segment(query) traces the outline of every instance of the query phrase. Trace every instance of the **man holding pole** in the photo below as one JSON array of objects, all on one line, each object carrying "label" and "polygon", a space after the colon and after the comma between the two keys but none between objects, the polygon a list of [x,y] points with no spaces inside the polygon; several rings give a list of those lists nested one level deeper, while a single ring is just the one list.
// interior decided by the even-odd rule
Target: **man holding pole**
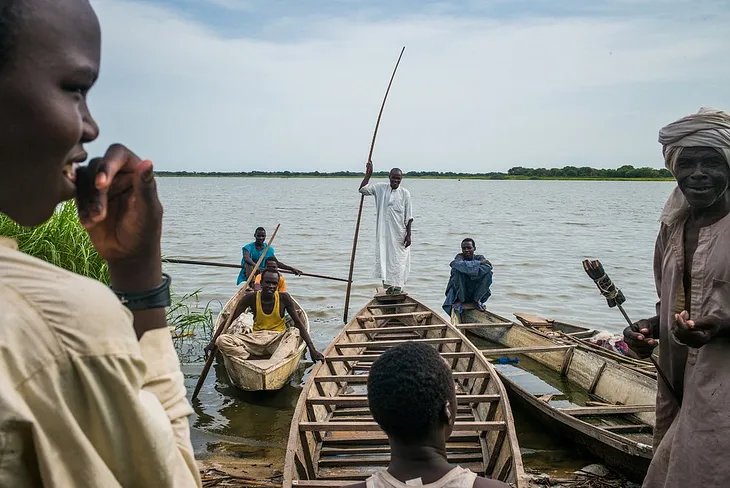
[{"label": "man holding pole", "polygon": [[662,381],[658,382],[654,455],[643,486],[647,488],[660,488],[699,486],[713,487],[730,486],[730,464],[726,461],[730,447],[730,360],[730,205],[730,114],[718,110],[704,108],[664,127],[659,134],[666,165],[678,182],[664,208],[654,254],[654,272],[659,299],[656,316],[640,321],[625,329],[624,335],[629,346],[642,357],[648,357],[659,341],[659,364],[676,394]]},{"label": "man holding pole", "polygon": [[358,191],[363,195],[370,195],[375,197],[376,209],[376,240],[375,273],[385,286],[387,294],[400,293],[406,283],[410,270],[411,227],[413,219],[410,192],[400,186],[402,179],[402,171],[396,167],[391,170],[389,176],[389,183],[369,184],[373,171],[373,164],[370,160],[366,166],[366,173]]}]

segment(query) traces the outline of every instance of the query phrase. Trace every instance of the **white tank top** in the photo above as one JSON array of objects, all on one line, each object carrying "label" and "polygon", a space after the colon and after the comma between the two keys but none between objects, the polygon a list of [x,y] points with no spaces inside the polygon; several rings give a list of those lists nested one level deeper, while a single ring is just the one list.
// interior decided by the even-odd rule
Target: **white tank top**
[{"label": "white tank top", "polygon": [[440,479],[432,483],[423,485],[421,478],[408,480],[404,483],[396,479],[386,471],[381,471],[376,473],[366,480],[366,488],[407,488],[415,486],[426,488],[472,488],[477,477],[476,474],[467,469],[457,466],[450,471]]}]

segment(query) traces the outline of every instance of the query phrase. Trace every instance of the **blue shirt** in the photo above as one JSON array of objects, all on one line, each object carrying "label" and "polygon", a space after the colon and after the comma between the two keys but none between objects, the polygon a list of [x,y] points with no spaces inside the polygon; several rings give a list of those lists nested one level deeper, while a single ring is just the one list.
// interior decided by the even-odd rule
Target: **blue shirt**
[{"label": "blue shirt", "polygon": [[[261,250],[257,250],[255,242],[252,242],[242,247],[242,254],[241,265],[245,267],[246,263],[243,257],[245,251],[248,251],[251,259],[255,262],[257,262],[266,247]],[[269,247],[265,257],[261,262],[260,269],[264,269],[266,260],[271,257],[274,257],[274,247]],[[247,279],[244,268],[241,268],[237,281],[237,285],[239,285]]]}]

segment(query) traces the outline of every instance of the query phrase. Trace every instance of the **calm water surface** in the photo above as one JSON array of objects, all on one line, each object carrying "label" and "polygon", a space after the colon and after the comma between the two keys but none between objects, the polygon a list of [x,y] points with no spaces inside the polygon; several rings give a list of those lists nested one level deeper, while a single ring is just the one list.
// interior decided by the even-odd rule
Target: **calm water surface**
[{"label": "calm water surface", "polygon": [[[674,185],[670,182],[405,180],[403,186],[411,191],[414,209],[412,265],[407,292],[440,313],[451,260],[460,250],[460,241],[467,236],[475,239],[478,251],[494,263],[494,282],[488,306],[494,311],[511,318],[513,312],[530,312],[546,317],[617,332],[625,328],[619,311],[610,309],[582,268],[582,259],[600,258],[610,276],[628,298],[624,308],[634,320],[653,315],[656,296],[652,274],[652,256],[661,208]],[[241,246],[251,241],[255,227],[264,226],[270,234],[278,223],[282,224],[274,244],[279,260],[308,272],[346,278],[359,199],[356,179],[160,178],[159,187],[165,209],[163,252],[170,257],[237,263],[241,260]],[[211,373],[199,397],[195,402],[194,439],[199,456],[213,449],[232,449],[240,457],[280,458],[285,447],[294,406],[300,391],[301,377],[280,392],[263,395],[246,394],[229,387],[224,369],[216,367]],[[313,341],[323,349],[342,327],[345,283],[287,275],[289,290],[308,311]],[[176,294],[200,290],[201,303],[211,302],[216,311],[235,292],[236,270],[182,265],[167,265]],[[369,300],[378,283],[371,274],[374,250],[374,202],[366,197],[356,261],[350,318]],[[524,451],[554,453],[552,461],[565,455],[525,422],[517,426]],[[185,365],[189,391],[194,386],[201,364]]]}]

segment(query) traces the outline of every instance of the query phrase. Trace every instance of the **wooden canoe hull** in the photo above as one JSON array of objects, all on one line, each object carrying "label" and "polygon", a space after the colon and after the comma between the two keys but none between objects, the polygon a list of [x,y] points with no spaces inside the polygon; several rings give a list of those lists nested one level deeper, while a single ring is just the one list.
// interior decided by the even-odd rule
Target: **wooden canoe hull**
[{"label": "wooden canoe hull", "polygon": [[[491,313],[485,314],[467,309],[462,315],[452,314],[452,322],[457,325],[467,323],[466,332],[509,348],[546,348],[562,346],[561,350],[524,354],[565,378],[572,384],[612,405],[631,405],[650,406],[655,403],[656,389],[656,380],[606,357],[595,354],[588,348],[554,340],[527,327]],[[552,429],[575,442],[603,461],[608,466],[634,480],[643,479],[652,456],[651,441],[642,442],[605,429],[564,412],[526,390],[504,374],[499,373],[510,394],[510,398],[528,408]],[[654,411],[639,411],[631,416],[650,430],[655,424]],[[476,323],[483,323],[485,327],[477,327]]]},{"label": "wooden canoe hull", "polygon": [[613,350],[604,348],[596,344],[590,342],[588,338],[596,334],[597,330],[577,325],[540,317],[529,314],[515,313],[515,315],[522,324],[533,329],[537,332],[547,335],[556,334],[559,339],[573,342],[579,344],[591,350],[599,355],[613,359],[636,371],[651,377],[657,380],[657,374],[656,370],[651,362],[623,355]]},{"label": "wooden canoe hull", "polygon": [[373,420],[367,405],[366,383],[370,365],[382,351],[406,341],[415,340],[433,345],[451,366],[458,391],[457,419],[452,437],[447,444],[447,455],[450,461],[491,477],[512,483],[519,488],[527,486],[507,393],[494,368],[459,331],[439,315],[413,298],[403,297],[375,298],[356,314],[324,352],[326,362],[315,366],[300,396],[293,418],[285,462],[283,486],[287,488],[294,486],[320,487],[343,486],[363,480],[376,471],[387,468],[390,457],[387,437]]},{"label": "wooden canoe hull", "polygon": [[[290,356],[283,361],[273,365],[267,364],[268,362],[253,360],[243,360],[231,358],[220,351],[228,375],[233,385],[238,388],[247,391],[259,391],[278,390],[284,387],[292,375],[297,371],[299,363],[306,351],[306,345],[300,337],[296,353]],[[228,315],[234,312],[239,300],[246,294],[240,289],[225,305],[217,319],[214,329],[226,321]],[[305,310],[294,300],[295,306],[303,321],[307,330],[309,330],[309,320]],[[292,319],[288,317],[287,321],[289,326],[293,326]]]},{"label": "wooden canoe hull", "polygon": [[611,467],[629,480],[638,483],[644,480],[652,457],[645,456],[647,452],[651,452],[650,447],[639,450],[633,448],[618,436],[602,429],[597,429],[592,425],[575,418],[549,406],[546,402],[538,399],[508,379],[502,377],[512,405],[529,410],[538,421],[560,437],[568,440],[583,450],[602,460],[605,465]]}]

